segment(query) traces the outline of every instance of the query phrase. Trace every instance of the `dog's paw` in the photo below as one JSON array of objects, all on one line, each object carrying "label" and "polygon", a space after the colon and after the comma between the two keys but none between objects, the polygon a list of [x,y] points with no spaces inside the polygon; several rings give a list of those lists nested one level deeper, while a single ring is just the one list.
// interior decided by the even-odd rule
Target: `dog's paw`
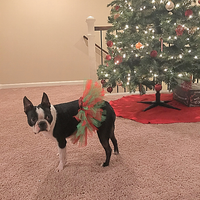
[{"label": "dog's paw", "polygon": [[59,163],[58,167],[54,170],[57,172],[61,172],[63,170],[64,166],[62,163]]},{"label": "dog's paw", "polygon": [[101,164],[101,167],[105,167],[110,165],[108,164],[105,162]]},{"label": "dog's paw", "polygon": [[120,153],[117,151],[116,151],[112,154],[117,155]]}]

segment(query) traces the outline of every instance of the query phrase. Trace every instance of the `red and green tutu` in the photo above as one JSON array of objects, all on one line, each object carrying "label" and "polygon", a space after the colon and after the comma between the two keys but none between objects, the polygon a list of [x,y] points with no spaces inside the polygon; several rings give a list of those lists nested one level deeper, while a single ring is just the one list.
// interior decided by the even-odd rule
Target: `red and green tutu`
[{"label": "red and green tutu", "polygon": [[88,135],[92,135],[93,132],[97,131],[103,121],[105,121],[106,117],[106,111],[101,108],[105,106],[105,102],[103,99],[105,94],[104,90],[100,87],[102,86],[96,82],[92,84],[92,80],[87,80],[86,85],[83,95],[79,100],[79,108],[78,113],[75,117],[79,123],[77,126],[77,131],[72,135],[71,139],[74,144],[78,142],[79,142],[80,146],[86,146],[87,144],[87,139]]}]

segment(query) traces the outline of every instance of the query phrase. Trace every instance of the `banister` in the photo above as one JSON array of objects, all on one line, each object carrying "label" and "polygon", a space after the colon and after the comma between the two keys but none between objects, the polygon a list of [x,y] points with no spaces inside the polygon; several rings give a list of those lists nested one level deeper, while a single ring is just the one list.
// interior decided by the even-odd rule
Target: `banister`
[{"label": "banister", "polygon": [[[106,54],[108,54],[108,52],[95,43],[95,46]],[[88,40],[88,37],[87,36],[83,36],[84,39]]]},{"label": "banister", "polygon": [[94,27],[95,31],[100,31],[107,30],[113,27],[111,26],[96,26]]}]

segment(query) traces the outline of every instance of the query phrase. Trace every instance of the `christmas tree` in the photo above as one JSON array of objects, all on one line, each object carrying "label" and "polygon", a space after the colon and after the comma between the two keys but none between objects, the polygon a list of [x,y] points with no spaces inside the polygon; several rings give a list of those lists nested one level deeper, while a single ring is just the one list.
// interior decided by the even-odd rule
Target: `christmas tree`
[{"label": "christmas tree", "polygon": [[177,79],[189,80],[192,74],[194,80],[200,77],[200,30],[199,26],[200,18],[200,7],[190,0],[175,0],[171,1],[161,0],[115,0],[108,5],[111,9],[111,13],[107,21],[112,24],[112,28],[109,29],[106,34],[106,39],[109,53],[106,57],[104,64],[99,66],[97,73],[100,80],[102,80],[102,84],[110,90],[120,84],[124,89],[128,87],[130,92],[134,92],[137,88],[141,93],[145,93],[146,87],[152,89],[156,84],[164,82],[169,85],[169,89],[173,89],[177,83]]}]

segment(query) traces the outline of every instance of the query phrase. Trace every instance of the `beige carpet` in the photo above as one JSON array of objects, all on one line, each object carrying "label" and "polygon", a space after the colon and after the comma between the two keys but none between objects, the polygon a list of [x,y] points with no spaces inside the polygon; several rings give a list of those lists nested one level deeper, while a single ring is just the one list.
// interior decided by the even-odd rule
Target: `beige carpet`
[{"label": "beige carpet", "polygon": [[[27,88],[19,89],[8,89],[0,90],[0,139],[1,143],[0,148],[0,199],[5,200],[100,200],[200,200],[200,123],[190,123],[168,124],[157,125],[155,124],[143,124],[123,118],[117,118],[116,123],[116,135],[119,146],[120,156],[112,155],[111,159],[110,166],[105,168],[99,167],[105,158],[105,154],[95,134],[88,140],[88,146],[81,148],[73,144],[69,141],[67,147],[67,164],[64,170],[60,173],[55,173],[54,170],[58,163],[57,146],[54,142],[40,135],[33,134],[26,121],[26,117],[23,111],[22,99],[25,95],[29,98],[36,104],[40,103],[43,90],[49,95],[50,101],[54,104],[77,99],[81,96],[83,90],[83,86],[58,86],[54,87]],[[119,95],[109,95],[104,98],[108,100],[112,100],[122,97]]]}]

